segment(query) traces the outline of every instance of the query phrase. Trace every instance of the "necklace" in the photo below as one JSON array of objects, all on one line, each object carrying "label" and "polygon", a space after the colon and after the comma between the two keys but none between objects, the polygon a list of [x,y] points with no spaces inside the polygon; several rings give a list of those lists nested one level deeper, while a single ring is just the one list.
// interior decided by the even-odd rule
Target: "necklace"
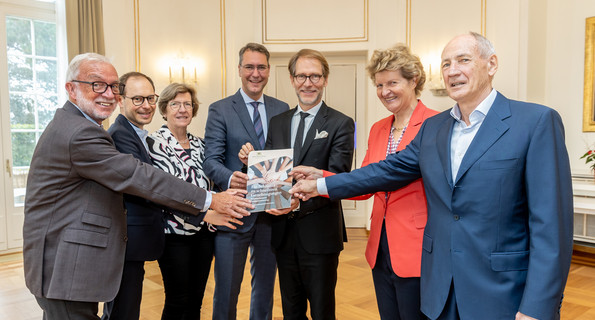
[{"label": "necklace", "polygon": [[408,120],[403,126],[404,127],[395,127],[395,130],[400,131],[401,131],[406,128],[409,122]]},{"label": "necklace", "polygon": [[178,140],[179,145],[180,144],[184,144],[189,142],[189,139],[187,138],[184,140]]}]

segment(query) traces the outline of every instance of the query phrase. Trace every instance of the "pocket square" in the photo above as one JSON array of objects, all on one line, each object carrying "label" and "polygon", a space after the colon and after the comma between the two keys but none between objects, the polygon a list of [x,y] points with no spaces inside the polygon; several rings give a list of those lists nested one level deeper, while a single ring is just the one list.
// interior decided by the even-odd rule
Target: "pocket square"
[{"label": "pocket square", "polygon": [[316,140],[317,139],[327,138],[328,137],[328,133],[327,132],[323,130],[324,131],[319,132],[317,128],[316,130],[316,134],[314,139]]}]

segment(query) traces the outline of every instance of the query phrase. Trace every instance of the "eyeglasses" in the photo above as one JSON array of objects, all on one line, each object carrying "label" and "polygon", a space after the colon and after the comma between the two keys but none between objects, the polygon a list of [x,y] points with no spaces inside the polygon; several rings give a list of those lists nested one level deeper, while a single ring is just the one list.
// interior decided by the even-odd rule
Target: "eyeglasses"
[{"label": "eyeglasses", "polygon": [[106,82],[98,81],[91,82],[78,80],[70,80],[73,82],[83,83],[91,85],[92,87],[93,92],[102,94],[102,93],[106,92],[108,87],[110,87],[112,91],[113,94],[119,94],[123,92],[124,90],[125,85],[120,83],[116,83],[108,84]]},{"label": "eyeglasses", "polygon": [[310,80],[312,84],[314,84],[318,83],[323,76],[319,74],[306,75],[302,74],[297,74],[299,75],[294,75],[294,79],[300,84],[302,84],[308,79]]},{"label": "eyeglasses", "polygon": [[157,102],[159,96],[155,94],[144,97],[142,96],[124,97],[132,100],[133,105],[137,106],[141,106],[144,102],[146,100],[149,105],[155,105]]},{"label": "eyeglasses", "polygon": [[192,102],[185,102],[171,101],[169,104],[170,108],[171,106],[172,111],[176,111],[179,110],[182,105],[184,106],[186,110],[192,110],[194,105]]},{"label": "eyeglasses", "polygon": [[262,73],[268,70],[270,68],[266,65],[244,65],[240,67],[245,71],[249,73],[252,73],[255,69],[260,73]]}]

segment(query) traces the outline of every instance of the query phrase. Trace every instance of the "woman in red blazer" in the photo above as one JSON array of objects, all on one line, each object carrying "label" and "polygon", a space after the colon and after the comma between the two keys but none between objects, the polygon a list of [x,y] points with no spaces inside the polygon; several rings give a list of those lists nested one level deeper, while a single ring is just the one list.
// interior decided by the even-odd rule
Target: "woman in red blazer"
[{"label": "woman in red blazer", "polygon": [[[420,272],[423,232],[427,219],[426,199],[422,182],[420,178],[406,187],[392,192],[383,192],[352,198],[352,200],[363,200],[374,196],[370,232],[365,255],[372,271],[378,306],[381,319],[421,319],[420,302]],[[367,68],[369,74],[377,89],[377,95],[391,115],[375,123],[370,131],[367,151],[362,166],[384,160],[388,154],[403,150],[416,135],[424,120],[438,113],[426,107],[417,97],[421,94],[425,81],[425,74],[419,58],[411,53],[406,45],[398,45],[393,48],[375,51]],[[301,172],[311,178],[332,175],[332,173],[311,168],[297,167],[294,171],[298,179]]]},{"label": "woman in red blazer", "polygon": [[[405,187],[394,192],[379,192],[374,195],[374,202],[371,217],[370,233],[365,254],[372,271],[379,310],[381,319],[421,319],[420,302],[420,272],[423,232],[427,219],[426,199],[422,180],[420,179]],[[384,160],[388,154],[404,149],[417,134],[424,120],[438,113],[426,107],[417,97],[421,94],[425,81],[425,74],[420,59],[412,53],[406,45],[398,45],[393,48],[374,52],[367,70],[377,89],[377,96],[386,108],[392,115],[380,120],[373,125],[369,134],[368,147],[362,166]]]}]

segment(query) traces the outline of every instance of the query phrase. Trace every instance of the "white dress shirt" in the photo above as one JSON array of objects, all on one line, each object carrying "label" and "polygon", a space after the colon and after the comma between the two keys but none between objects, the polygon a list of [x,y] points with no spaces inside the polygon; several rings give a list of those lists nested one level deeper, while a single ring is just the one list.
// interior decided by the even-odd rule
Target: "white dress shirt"
[{"label": "white dress shirt", "polygon": [[304,142],[308,131],[312,124],[317,113],[320,109],[322,104],[322,99],[317,105],[305,112],[298,103],[297,109],[292,118],[291,125],[291,146],[293,147],[295,143],[295,138],[299,124],[301,116],[300,117],[300,112],[304,112],[309,114],[309,116],[305,118],[304,123],[304,131],[302,143]]}]

